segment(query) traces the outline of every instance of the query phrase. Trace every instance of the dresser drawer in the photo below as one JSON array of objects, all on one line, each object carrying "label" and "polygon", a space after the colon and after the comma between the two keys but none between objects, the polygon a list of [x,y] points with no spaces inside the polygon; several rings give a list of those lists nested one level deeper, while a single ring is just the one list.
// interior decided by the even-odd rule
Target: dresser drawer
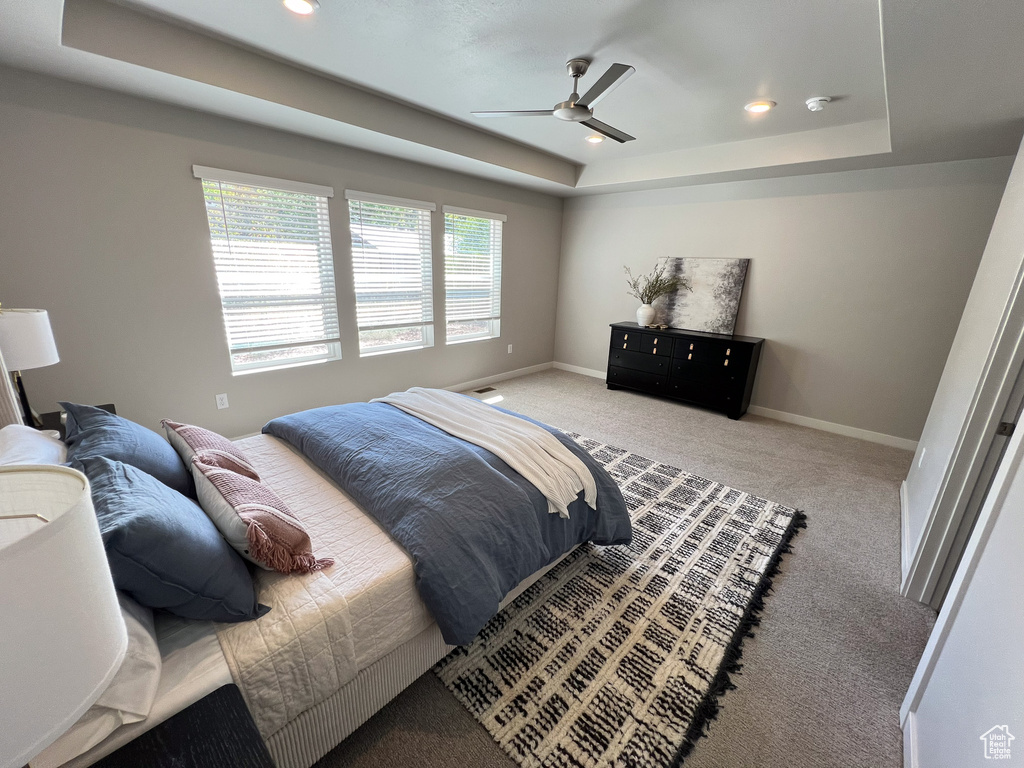
[{"label": "dresser drawer", "polygon": [[668,392],[668,376],[612,366],[609,365],[607,383],[611,385],[636,388],[663,394]]},{"label": "dresser drawer", "polygon": [[672,379],[668,391],[671,396],[714,408],[725,408],[732,399],[725,389],[714,382],[695,380],[680,380]]},{"label": "dresser drawer", "polygon": [[715,363],[720,364],[727,358],[733,358],[741,353],[743,346],[725,341],[706,339],[694,339],[677,339],[674,348],[674,358],[690,360],[702,363]]},{"label": "dresser drawer", "polygon": [[643,333],[640,339],[640,351],[649,354],[670,357],[672,353],[673,345],[673,339],[668,336],[657,334]]},{"label": "dresser drawer", "polygon": [[630,331],[613,330],[611,336],[611,349],[638,351],[641,345],[641,339],[642,333]]},{"label": "dresser drawer", "polygon": [[740,370],[732,360],[725,360],[690,359],[672,359],[671,372],[673,378],[702,380],[703,381],[725,381],[731,377],[730,365],[733,371]]},{"label": "dresser drawer", "polygon": [[624,368],[665,375],[669,373],[671,358],[667,356],[612,349],[609,355],[609,365]]}]

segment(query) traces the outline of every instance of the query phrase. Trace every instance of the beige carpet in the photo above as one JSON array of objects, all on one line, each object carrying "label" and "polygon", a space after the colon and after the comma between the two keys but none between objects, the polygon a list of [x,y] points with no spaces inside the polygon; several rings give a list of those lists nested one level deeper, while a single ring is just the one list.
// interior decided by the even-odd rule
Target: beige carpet
[{"label": "beige carpet", "polygon": [[[722,711],[685,762],[685,768],[856,768],[898,768],[903,765],[898,709],[934,620],[933,611],[899,596],[899,487],[913,456],[908,452],[749,415],[736,422],[714,413],[624,391],[609,392],[601,380],[558,371],[549,371],[496,384],[504,407],[805,511],[809,525],[796,539],[767,600],[758,633],[744,642],[742,671],[732,678],[737,687],[721,698]],[[322,768],[417,765],[423,767],[516,766],[430,672],[425,675],[318,764]]]}]

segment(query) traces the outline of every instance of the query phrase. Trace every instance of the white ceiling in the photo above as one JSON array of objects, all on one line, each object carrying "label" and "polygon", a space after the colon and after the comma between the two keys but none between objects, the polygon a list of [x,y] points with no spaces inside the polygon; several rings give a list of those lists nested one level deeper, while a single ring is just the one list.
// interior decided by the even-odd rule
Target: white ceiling
[{"label": "white ceiling", "polygon": [[[474,121],[470,111],[493,109],[547,109],[568,97],[572,86],[564,62],[573,57],[590,58],[594,65],[582,81],[581,93],[615,61],[633,65],[638,72],[597,107],[595,116],[639,138],[626,145],[594,148],[582,139],[592,131],[552,119],[522,118],[491,120],[478,126],[580,163],[596,162],[603,153],[629,157],[882,118],[886,113],[878,6],[876,0],[808,0],[782,3],[759,0],[631,0],[483,3],[456,2],[324,0],[314,16],[298,17],[284,9],[279,0],[245,0],[248,12],[239,14],[240,3],[203,0],[133,0],[137,6],[161,12],[290,61],[461,121]],[[770,114],[754,118],[741,107],[756,98],[773,98],[781,106]],[[814,115],[805,108],[805,99],[815,95],[845,96],[831,109]],[[786,30],[786,45],[777,36],[777,30]],[[842,33],[821,35],[826,28]]]},{"label": "white ceiling", "polygon": [[[419,0],[321,0],[321,9],[311,17],[296,17],[275,0],[133,0],[115,5],[103,0],[0,0],[0,62],[565,195],[629,188],[1013,153],[1024,126],[1024,58],[1017,53],[1024,28],[1024,5],[1017,0],[958,1],[875,0],[658,0],[443,2]],[[587,128],[548,118],[474,119],[472,109],[546,109],[569,96],[571,84],[563,63],[574,56],[593,59],[581,93],[613,62],[632,64],[638,71],[597,106],[594,116],[637,137],[633,143],[586,144]],[[743,104],[758,97],[778,101],[778,108],[758,118],[743,111]],[[821,94],[835,99],[824,112],[810,113],[803,101]]]}]

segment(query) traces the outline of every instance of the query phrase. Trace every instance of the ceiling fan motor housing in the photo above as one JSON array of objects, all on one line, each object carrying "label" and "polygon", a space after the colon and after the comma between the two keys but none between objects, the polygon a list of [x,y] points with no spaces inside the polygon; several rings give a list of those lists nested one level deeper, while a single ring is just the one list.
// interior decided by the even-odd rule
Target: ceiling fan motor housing
[{"label": "ceiling fan motor housing", "polygon": [[554,116],[559,119],[572,122],[580,122],[589,119],[593,116],[593,110],[586,108],[571,101],[566,101],[555,105],[553,112]]},{"label": "ceiling fan motor housing", "polygon": [[588,59],[576,58],[566,62],[566,68],[573,80],[574,88],[569,100],[556,104],[553,110],[553,115],[559,119],[571,122],[581,122],[593,117],[593,110],[576,104],[579,97],[576,85],[580,77],[586,74],[590,63]]}]

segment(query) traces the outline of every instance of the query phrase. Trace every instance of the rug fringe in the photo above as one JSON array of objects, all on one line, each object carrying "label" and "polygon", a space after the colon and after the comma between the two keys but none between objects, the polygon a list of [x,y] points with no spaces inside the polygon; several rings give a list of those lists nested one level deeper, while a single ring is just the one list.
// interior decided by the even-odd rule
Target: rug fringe
[{"label": "rug fringe", "polygon": [[707,693],[697,708],[690,726],[673,762],[674,768],[679,768],[695,746],[697,741],[708,732],[712,720],[716,719],[721,709],[718,700],[725,692],[736,688],[730,676],[740,673],[743,666],[741,662],[743,638],[756,636],[752,629],[760,624],[765,596],[771,593],[773,579],[779,572],[783,555],[793,552],[791,543],[799,530],[807,527],[807,516],[797,509],[792,520],[784,533],[782,543],[769,562],[743,618],[725,652],[721,666]]}]

